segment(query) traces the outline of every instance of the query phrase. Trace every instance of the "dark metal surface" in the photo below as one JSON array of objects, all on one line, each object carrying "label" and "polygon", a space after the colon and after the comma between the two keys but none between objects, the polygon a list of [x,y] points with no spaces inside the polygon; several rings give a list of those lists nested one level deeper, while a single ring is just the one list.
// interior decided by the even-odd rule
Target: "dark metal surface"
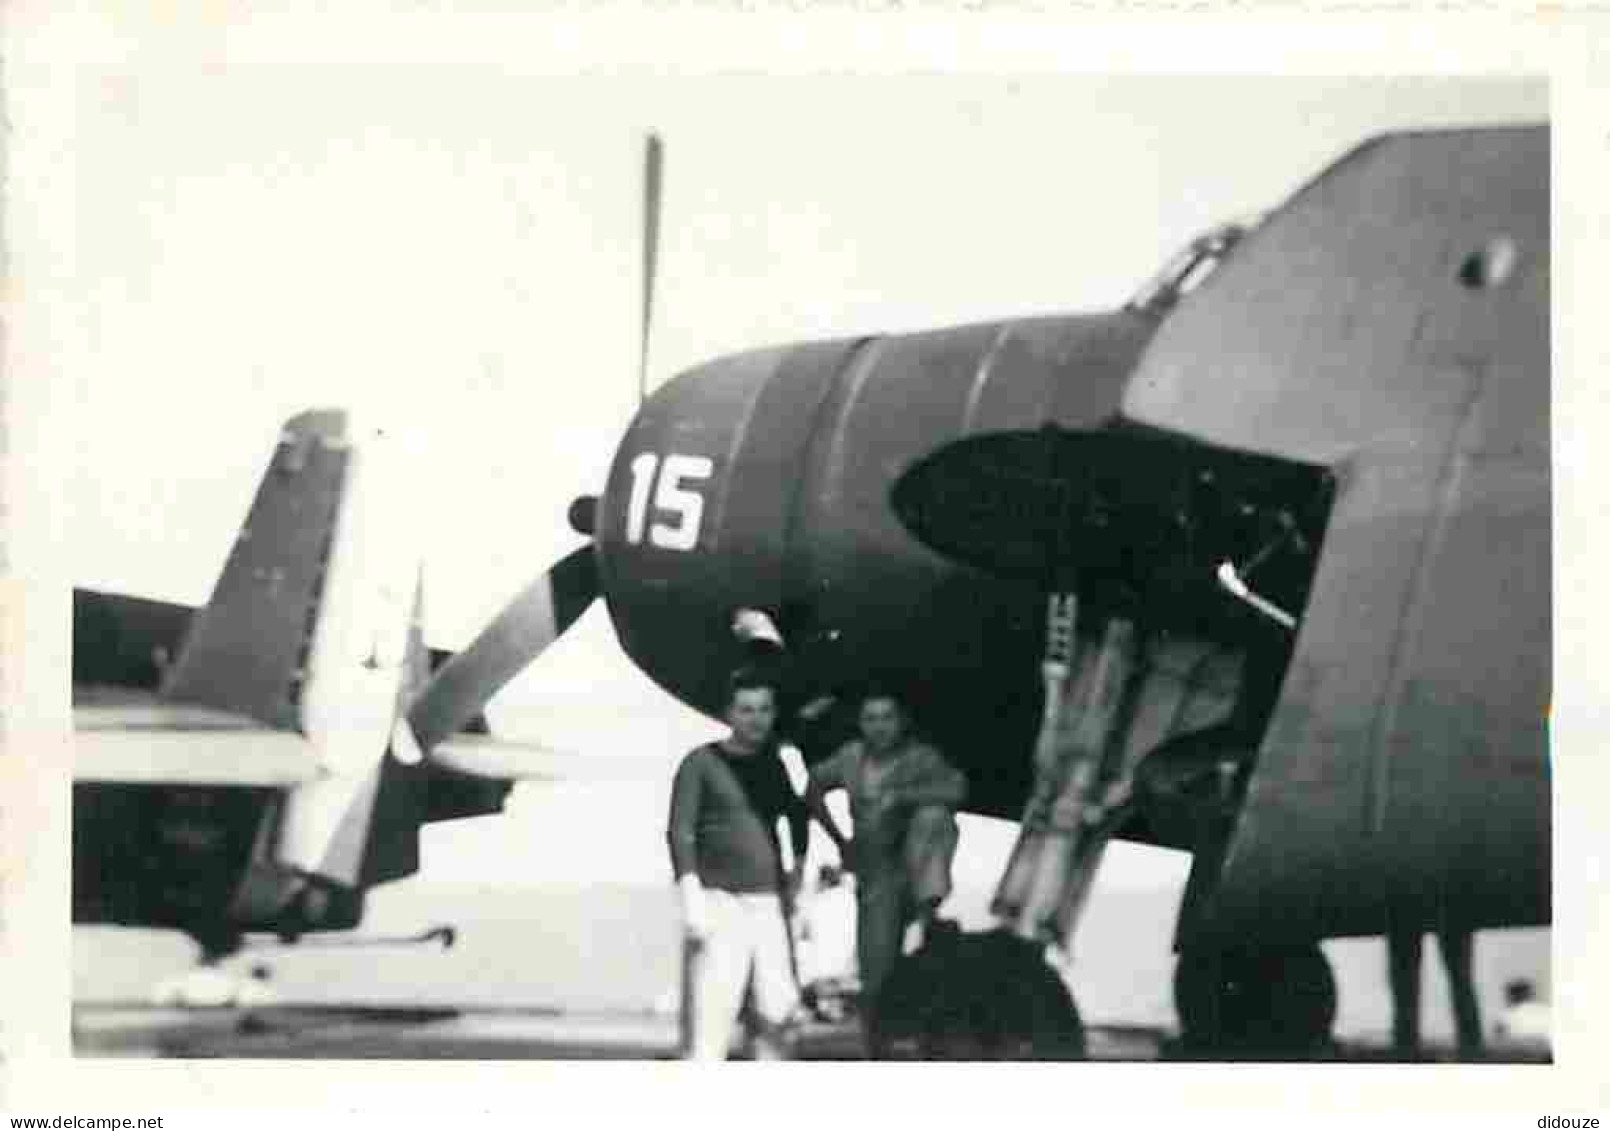
[{"label": "dark metal surface", "polygon": [[[1094,426],[1115,411],[1124,383],[1155,323],[1135,313],[979,325],[929,333],[756,351],[714,361],[672,381],[650,398],[619,449],[599,509],[598,548],[602,585],[619,638],[635,662],[671,693],[707,712],[718,711],[724,674],[744,658],[729,629],[734,610],[745,606],[771,611],[790,648],[789,694],[795,701],[847,688],[884,671],[900,672],[920,686],[924,722],[972,777],[972,805],[984,812],[1016,817],[1027,786],[1026,766],[1000,751],[1028,748],[1034,721],[1039,609],[1033,586],[986,578],[933,552],[908,534],[888,504],[889,488],[906,469],[950,438],[1053,420],[1069,428]],[[702,456],[711,460],[699,544],[692,553],[627,538],[633,463],[645,454]],[[822,749],[807,741],[808,758]]]},{"label": "dark metal surface", "polygon": [[273,460],[260,484],[248,515],[208,603],[194,619],[163,689],[174,700],[238,711],[277,727],[300,727],[300,693],[347,468],[348,453],[344,445],[345,416],[337,411],[304,413],[288,422]]},{"label": "dark metal surface", "polygon": [[1127,590],[1152,620],[1163,620],[1159,604],[1214,604],[1214,570],[1221,561],[1248,561],[1287,522],[1288,533],[1318,546],[1327,484],[1318,469],[1287,461],[1213,448],[1177,437],[1120,428],[1068,431],[1052,427],[1032,432],[1000,432],[950,443],[908,470],[896,484],[890,502],[908,529],[937,551],[991,573],[1037,582],[1049,590],[1079,592],[1086,600],[1103,590]]},{"label": "dark metal surface", "polygon": [[1186,936],[1278,938],[1378,932],[1389,923],[1533,924],[1549,920],[1550,795],[1546,717],[1550,694],[1549,243],[1549,134],[1541,127],[1390,136],[1365,146],[1319,178],[1244,240],[1236,255],[1162,327],[1124,401],[1127,415],[1218,444],[1326,465],[1339,482],[1313,592],[1241,819],[1224,851],[1223,875],[1197,884]]},{"label": "dark metal surface", "polygon": [[156,690],[165,672],[159,660],[176,658],[196,610],[188,606],[75,588],[73,595],[72,677],[74,685],[101,685]]}]

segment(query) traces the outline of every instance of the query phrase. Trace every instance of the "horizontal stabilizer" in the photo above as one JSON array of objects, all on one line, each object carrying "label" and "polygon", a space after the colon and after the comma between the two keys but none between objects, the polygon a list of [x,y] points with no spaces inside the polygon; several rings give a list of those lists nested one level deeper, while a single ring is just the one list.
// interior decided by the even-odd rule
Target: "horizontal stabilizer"
[{"label": "horizontal stabilizer", "polygon": [[289,787],[315,779],[320,773],[307,742],[296,734],[259,727],[209,728],[204,733],[192,730],[79,729],[74,736],[74,782],[131,785],[267,787]]}]

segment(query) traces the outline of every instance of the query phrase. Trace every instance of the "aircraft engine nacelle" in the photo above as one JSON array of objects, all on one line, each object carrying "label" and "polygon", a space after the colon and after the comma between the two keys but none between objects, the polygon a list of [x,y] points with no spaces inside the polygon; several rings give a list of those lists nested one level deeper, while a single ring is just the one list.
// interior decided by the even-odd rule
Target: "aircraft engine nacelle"
[{"label": "aircraft engine nacelle", "polygon": [[[668,382],[645,403],[619,448],[595,515],[601,588],[622,645],[634,661],[672,694],[709,714],[719,710],[724,677],[739,657],[730,628],[734,610],[746,606],[771,613],[791,651],[791,693],[803,698],[844,686],[872,672],[899,672],[924,688],[932,729],[945,731],[962,759],[980,717],[999,717],[1003,706],[1022,742],[1032,735],[1041,614],[1033,587],[991,579],[922,547],[903,527],[888,505],[890,486],[914,462],[958,436],[1054,422],[1088,428],[1110,416],[1157,319],[1146,311],[1127,309],[1106,315],[1039,318],[904,335],[756,350],[711,361]],[[985,809],[1016,816],[1026,771],[992,760],[978,799]],[[958,690],[969,707],[966,719],[945,716]]]}]

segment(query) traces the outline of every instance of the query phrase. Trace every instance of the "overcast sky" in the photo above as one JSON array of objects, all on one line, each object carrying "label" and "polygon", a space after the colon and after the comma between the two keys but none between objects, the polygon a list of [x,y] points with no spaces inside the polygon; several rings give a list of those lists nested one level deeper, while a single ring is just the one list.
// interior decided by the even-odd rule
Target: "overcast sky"
[{"label": "overcast sky", "polygon": [[[1381,130],[1545,119],[1546,86],[1520,81],[1065,78],[534,79],[493,73],[445,79],[398,70],[218,68],[205,58],[135,56],[80,92],[77,123],[76,354],[60,396],[79,443],[64,459],[66,546],[77,584],[197,604],[206,598],[285,415],[316,403],[385,408],[430,453],[428,481],[412,511],[427,532],[427,622],[432,644],[458,647],[524,583],[581,540],[566,528],[564,508],[577,493],[596,492],[635,403],[641,139],[654,129],[666,143],[664,238],[649,370],[655,383],[710,355],[803,337],[912,329],[1009,315],[1112,307],[1202,228],[1272,206],[1339,154]],[[579,858],[618,879],[663,876],[663,783],[523,789],[509,818],[434,831],[427,846],[427,875],[571,879]],[[712,728],[656,690],[620,653],[597,607],[499,700],[493,717],[507,731],[584,752],[680,753]],[[1129,851],[1113,858],[1118,882],[1177,881],[1179,863]],[[973,832],[961,869],[992,876],[1010,834]]]}]

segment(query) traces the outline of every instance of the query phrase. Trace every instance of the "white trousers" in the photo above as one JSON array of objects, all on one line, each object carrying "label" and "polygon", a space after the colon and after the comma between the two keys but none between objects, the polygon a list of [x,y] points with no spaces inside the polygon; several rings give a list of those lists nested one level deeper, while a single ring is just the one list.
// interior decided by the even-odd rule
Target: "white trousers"
[{"label": "white trousers", "polygon": [[734,893],[708,888],[704,891],[708,930],[702,942],[684,942],[682,1001],[682,1031],[684,1056],[697,1060],[724,1060],[728,1054],[746,998],[762,1036],[787,1022],[797,1009],[799,995],[791,960],[789,939],[780,898],[775,893]]}]

